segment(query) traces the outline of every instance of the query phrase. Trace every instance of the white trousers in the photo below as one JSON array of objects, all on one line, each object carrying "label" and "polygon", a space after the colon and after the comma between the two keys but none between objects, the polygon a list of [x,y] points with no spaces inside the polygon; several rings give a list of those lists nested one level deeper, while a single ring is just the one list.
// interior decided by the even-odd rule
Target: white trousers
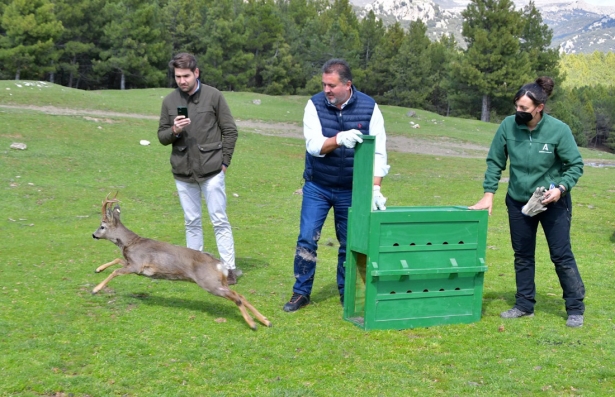
[{"label": "white trousers", "polygon": [[232,230],[226,212],[225,172],[221,171],[220,173],[204,182],[200,183],[189,183],[175,180],[180,202],[184,212],[187,248],[203,251],[203,235],[201,201],[201,194],[204,198],[208,209],[209,217],[213,227],[220,258],[228,269],[235,269],[235,254]]}]

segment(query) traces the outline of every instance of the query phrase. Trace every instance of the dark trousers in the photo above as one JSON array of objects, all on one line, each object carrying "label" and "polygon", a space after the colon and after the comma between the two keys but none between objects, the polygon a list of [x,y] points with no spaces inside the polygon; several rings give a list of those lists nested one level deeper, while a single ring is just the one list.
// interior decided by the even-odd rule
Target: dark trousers
[{"label": "dark trousers", "polygon": [[568,315],[583,314],[585,307],[583,301],[585,294],[585,288],[582,280],[571,248],[570,237],[570,231],[572,212],[571,197],[567,193],[558,202],[549,204],[547,210],[533,217],[522,214],[521,209],[525,203],[515,201],[507,195],[506,202],[508,211],[511,240],[515,258],[514,262],[517,288],[515,307],[530,314],[534,312],[536,290],[535,285],[535,259],[536,237],[539,222],[543,229],[548,245],[551,259],[555,267],[563,293],[563,297]]},{"label": "dark trousers", "polygon": [[348,211],[351,204],[352,194],[351,189],[336,189],[326,188],[315,183],[307,181],[303,187],[303,195],[299,233],[294,261],[294,271],[296,280],[293,288],[293,292],[304,295],[310,295],[312,290],[316,268],[318,242],[320,238],[322,228],[329,212],[333,207],[336,236],[339,242],[337,270],[337,284],[340,295],[344,294],[345,272],[344,265],[346,254]]}]

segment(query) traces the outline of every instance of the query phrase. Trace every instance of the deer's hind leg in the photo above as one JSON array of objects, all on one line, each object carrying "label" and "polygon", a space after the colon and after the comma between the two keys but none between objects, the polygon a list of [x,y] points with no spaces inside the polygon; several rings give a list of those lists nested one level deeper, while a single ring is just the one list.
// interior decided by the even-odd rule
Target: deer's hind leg
[{"label": "deer's hind leg", "polygon": [[202,288],[214,295],[225,298],[235,303],[241,312],[244,319],[251,329],[256,330],[256,324],[246,309],[246,307],[243,303],[244,299],[237,293],[226,286],[220,284],[215,287],[212,285],[207,285],[201,282],[197,282]]},{"label": "deer's hind leg", "polygon": [[237,293],[237,295],[241,298],[243,305],[249,309],[256,317],[261,323],[268,327],[271,327],[271,322],[258,311],[245,297]]},{"label": "deer's hind leg", "polygon": [[246,307],[243,303],[246,299],[242,299],[241,295],[227,288],[224,289],[226,290],[222,295],[223,297],[228,299],[234,302],[240,310],[243,317],[246,322],[247,322],[251,329],[256,330],[257,327],[255,322],[246,309]]}]

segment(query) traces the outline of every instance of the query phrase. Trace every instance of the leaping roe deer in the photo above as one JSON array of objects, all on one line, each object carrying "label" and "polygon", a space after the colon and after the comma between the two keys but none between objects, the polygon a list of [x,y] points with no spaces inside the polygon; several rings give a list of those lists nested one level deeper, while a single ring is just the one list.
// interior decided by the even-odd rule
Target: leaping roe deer
[{"label": "leaping roe deer", "polygon": [[102,289],[116,276],[128,274],[136,274],[158,279],[192,281],[211,294],[231,300],[237,305],[244,319],[252,329],[256,329],[256,324],[246,309],[250,310],[260,322],[267,326],[271,326],[271,322],[259,312],[241,295],[229,288],[227,282],[227,271],[222,262],[209,254],[164,242],[141,237],[124,226],[120,220],[120,206],[112,204],[119,202],[115,197],[110,200],[108,195],[102,204],[102,219],[100,227],[92,234],[93,238],[110,240],[121,249],[124,258],[118,258],[97,268],[94,272],[99,273],[111,266],[121,264],[122,268],[116,269],[103,281],[94,288],[92,293],[96,294]]}]

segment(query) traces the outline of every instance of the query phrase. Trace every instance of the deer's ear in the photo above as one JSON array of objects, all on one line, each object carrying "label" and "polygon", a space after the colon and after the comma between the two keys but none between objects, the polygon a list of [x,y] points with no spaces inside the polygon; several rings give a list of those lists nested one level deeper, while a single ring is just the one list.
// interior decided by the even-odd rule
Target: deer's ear
[{"label": "deer's ear", "polygon": [[112,216],[114,220],[120,220],[120,216],[121,210],[120,212],[120,207],[116,205],[112,212]]}]

